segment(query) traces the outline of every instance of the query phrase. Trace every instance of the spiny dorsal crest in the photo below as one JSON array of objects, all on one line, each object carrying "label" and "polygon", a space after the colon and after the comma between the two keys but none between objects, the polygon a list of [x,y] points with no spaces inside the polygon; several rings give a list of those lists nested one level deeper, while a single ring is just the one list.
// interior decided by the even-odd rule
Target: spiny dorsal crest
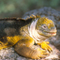
[{"label": "spiny dorsal crest", "polygon": [[31,18],[32,19],[41,18],[39,17],[41,16],[37,15],[36,16],[32,14],[30,17],[28,15],[26,19],[27,19],[27,20]]}]

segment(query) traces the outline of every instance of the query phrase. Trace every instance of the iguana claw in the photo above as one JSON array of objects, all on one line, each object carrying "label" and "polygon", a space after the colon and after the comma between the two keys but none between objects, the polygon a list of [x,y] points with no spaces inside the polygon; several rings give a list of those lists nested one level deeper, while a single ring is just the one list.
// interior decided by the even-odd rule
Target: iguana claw
[{"label": "iguana claw", "polygon": [[52,49],[49,45],[48,46],[49,42],[41,42],[43,43],[38,43],[38,45],[40,45],[42,49],[47,50],[50,52],[52,51]]}]

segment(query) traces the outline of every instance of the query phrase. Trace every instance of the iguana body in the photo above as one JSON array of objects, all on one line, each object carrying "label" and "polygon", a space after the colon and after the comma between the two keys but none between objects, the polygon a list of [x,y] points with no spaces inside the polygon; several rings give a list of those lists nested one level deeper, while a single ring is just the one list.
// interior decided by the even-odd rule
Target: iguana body
[{"label": "iguana body", "polygon": [[[35,59],[37,59],[41,57],[43,57],[47,54],[46,50],[51,51],[52,49],[48,44],[48,42],[44,42],[44,40],[48,38],[56,35],[56,28],[52,20],[46,19],[48,18],[42,17],[42,18],[38,16],[34,16],[34,14],[32,18],[30,15],[30,18],[26,19],[27,20],[22,19],[18,22],[19,21],[8,21],[10,20],[6,21],[0,21],[0,50],[4,48],[11,47],[9,46],[14,46],[16,52],[21,55],[27,57]],[[40,49],[41,46],[42,49]],[[36,46],[39,45],[38,47]]]}]

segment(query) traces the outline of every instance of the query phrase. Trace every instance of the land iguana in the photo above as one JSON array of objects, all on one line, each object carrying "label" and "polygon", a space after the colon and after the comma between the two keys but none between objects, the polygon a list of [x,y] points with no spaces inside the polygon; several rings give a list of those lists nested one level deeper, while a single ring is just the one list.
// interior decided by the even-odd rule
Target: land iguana
[{"label": "land iguana", "polygon": [[46,57],[47,53],[48,55],[49,53],[48,54],[47,51],[50,52],[52,51],[52,49],[49,45],[48,46],[49,42],[45,42],[45,38],[46,39],[50,37],[55,36],[57,31],[55,25],[53,21],[45,17],[41,17],[36,15],[37,16],[33,15],[31,16],[30,17],[26,19],[18,18],[13,18],[9,19],[11,18],[0,19],[0,50],[4,48],[5,48],[9,47],[14,46],[15,51],[20,55],[26,57],[34,59],[38,59],[42,57]]}]

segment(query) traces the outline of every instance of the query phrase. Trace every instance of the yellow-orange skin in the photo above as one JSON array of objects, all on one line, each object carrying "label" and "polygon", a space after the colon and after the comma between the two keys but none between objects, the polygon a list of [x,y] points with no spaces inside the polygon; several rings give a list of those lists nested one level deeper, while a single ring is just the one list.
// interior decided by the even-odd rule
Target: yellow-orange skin
[{"label": "yellow-orange skin", "polygon": [[[52,49],[48,44],[50,43],[48,42],[43,41],[38,43],[35,42],[35,41],[30,35],[28,30],[28,26],[32,23],[30,23],[24,26],[19,29],[20,35],[10,36],[3,37],[4,40],[6,37],[7,41],[6,43],[4,43],[0,41],[0,50],[4,48],[5,48],[9,47],[14,46],[16,52],[21,55],[29,58],[35,59],[39,59],[41,57],[46,57],[46,54],[49,54],[45,51],[48,50],[46,51],[51,51]],[[52,30],[51,29],[51,27],[54,27],[55,26],[52,20],[47,19],[49,18],[41,17],[43,18],[35,16],[32,17],[30,15],[30,18],[34,18],[33,19],[34,22],[34,19],[38,18],[39,18],[37,22],[36,29],[36,30],[40,29],[37,27],[40,26],[43,24],[47,25],[48,29]],[[12,43],[13,44],[8,45],[7,46],[8,42]],[[41,35],[45,36],[42,31]],[[35,43],[38,44],[36,46]],[[46,39],[48,38],[47,36]],[[37,46],[38,45],[39,45],[39,47]],[[49,30],[48,32],[50,32]],[[42,51],[41,49],[42,47]],[[55,31],[55,30],[54,29],[54,31]],[[39,32],[39,34],[40,34],[40,33]],[[44,49],[44,50],[43,51],[43,49]]]},{"label": "yellow-orange skin", "polygon": [[40,25],[45,24],[48,26],[48,29],[51,29],[49,28],[54,27],[54,25],[53,21],[47,18],[44,17],[39,19],[37,24],[39,25],[40,23]]}]

